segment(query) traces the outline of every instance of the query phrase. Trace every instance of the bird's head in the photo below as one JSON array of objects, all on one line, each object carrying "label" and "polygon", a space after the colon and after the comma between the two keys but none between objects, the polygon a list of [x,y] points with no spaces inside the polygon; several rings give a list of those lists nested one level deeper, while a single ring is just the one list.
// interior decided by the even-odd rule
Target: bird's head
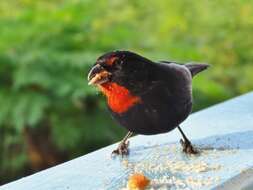
[{"label": "bird's head", "polygon": [[150,65],[146,63],[152,62],[151,61],[139,55],[129,51],[113,51],[115,52],[110,52],[103,55],[99,57],[94,65],[89,72],[88,77],[89,85],[93,85],[104,86],[110,83],[115,83],[126,88],[131,90],[134,92],[139,89],[141,89],[140,87],[148,76],[149,75],[148,70],[148,65]]},{"label": "bird's head", "polygon": [[149,77],[150,70],[148,64],[152,62],[141,56],[131,52],[127,51],[113,51],[105,54],[99,57],[94,65],[91,69],[88,75],[88,84],[98,86],[101,91],[107,96],[109,106],[114,112],[121,113],[127,110],[128,108],[137,103],[141,101],[139,95],[144,88],[146,79]]}]

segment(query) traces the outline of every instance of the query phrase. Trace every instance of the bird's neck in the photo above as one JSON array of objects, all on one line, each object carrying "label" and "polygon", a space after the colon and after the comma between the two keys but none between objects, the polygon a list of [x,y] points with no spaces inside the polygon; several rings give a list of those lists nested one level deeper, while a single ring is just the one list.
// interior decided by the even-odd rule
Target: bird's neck
[{"label": "bird's neck", "polygon": [[109,82],[101,85],[99,87],[103,94],[107,97],[107,101],[108,105],[112,111],[121,114],[119,113],[123,113],[127,111],[133,106],[136,104],[141,102],[141,101],[140,97],[132,95],[130,91],[126,88],[118,84],[113,82]]}]

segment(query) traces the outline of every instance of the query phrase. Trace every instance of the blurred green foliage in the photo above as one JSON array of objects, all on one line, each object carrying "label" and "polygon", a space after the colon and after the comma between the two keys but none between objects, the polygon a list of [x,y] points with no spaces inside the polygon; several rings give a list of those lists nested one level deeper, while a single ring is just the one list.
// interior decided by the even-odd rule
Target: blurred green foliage
[{"label": "blurred green foliage", "polygon": [[147,0],[111,0],[107,1],[99,0],[95,1],[89,0],[45,0],[41,1],[27,0],[0,1],[0,153],[0,183],[15,178],[18,174],[23,175],[22,171],[30,163],[27,154],[27,143],[24,139],[23,128],[40,128],[46,122],[50,127],[52,134],[52,140],[56,145],[58,149],[67,152],[69,159],[119,140],[125,132],[122,128],[116,126],[106,111],[104,98],[96,92],[94,88],[87,86],[86,76],[89,69],[99,55],[111,50],[124,49],[135,51],[149,58],[156,60],[177,60],[182,62],[193,61],[210,63],[212,67],[208,70],[194,79],[193,90],[195,101],[194,111],[205,107],[251,90],[253,86],[252,64],[253,56],[253,3],[249,0],[212,0],[195,1],[191,0],[159,0],[155,1]]}]

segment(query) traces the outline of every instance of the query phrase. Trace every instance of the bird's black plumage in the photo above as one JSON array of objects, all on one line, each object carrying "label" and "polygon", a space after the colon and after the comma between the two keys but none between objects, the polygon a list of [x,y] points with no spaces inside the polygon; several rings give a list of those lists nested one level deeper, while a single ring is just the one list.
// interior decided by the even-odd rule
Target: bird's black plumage
[{"label": "bird's black plumage", "polygon": [[[192,63],[184,64],[180,64],[170,61],[154,62],[135,53],[127,51],[116,51],[105,54],[97,60],[97,64],[101,65],[104,69],[111,73],[110,78],[110,82],[116,83],[128,89],[131,94],[137,97],[140,97],[141,101],[130,107],[129,109],[122,113],[118,113],[109,108],[112,115],[119,123],[122,126],[132,132],[139,134],[149,135],[163,133],[170,131],[177,127],[183,121],[187,118],[191,111],[192,107],[192,77],[196,75],[199,72],[207,68],[208,64],[196,64]],[[116,57],[115,62],[108,65],[107,61],[112,57]]]},{"label": "bird's black plumage", "polygon": [[198,70],[207,68],[207,64],[189,64],[183,65],[172,62],[153,62],[136,54],[129,52],[117,52],[118,56],[122,56],[121,70],[118,72],[122,72],[120,76],[115,76],[114,81],[127,88],[135,95],[141,97],[142,102],[137,104],[130,108],[127,112],[119,114],[110,110],[112,115],[120,124],[122,126],[135,133],[149,135],[167,132],[175,128],[190,114],[192,106],[192,92],[191,88],[192,74]]}]

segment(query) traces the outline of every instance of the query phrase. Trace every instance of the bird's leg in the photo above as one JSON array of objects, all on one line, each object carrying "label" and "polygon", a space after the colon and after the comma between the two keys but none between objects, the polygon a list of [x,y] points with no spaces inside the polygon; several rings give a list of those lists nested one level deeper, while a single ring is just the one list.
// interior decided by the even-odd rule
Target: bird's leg
[{"label": "bird's leg", "polygon": [[126,155],[130,154],[129,153],[128,147],[129,145],[129,141],[126,140],[134,133],[129,131],[127,134],[122,140],[119,145],[117,149],[112,152],[112,154],[123,155],[121,156]]},{"label": "bird's leg", "polygon": [[194,148],[191,143],[183,132],[181,128],[180,127],[179,125],[178,128],[183,138],[184,139],[180,139],[180,142],[183,148],[183,152],[187,154],[197,154],[200,152]]}]

